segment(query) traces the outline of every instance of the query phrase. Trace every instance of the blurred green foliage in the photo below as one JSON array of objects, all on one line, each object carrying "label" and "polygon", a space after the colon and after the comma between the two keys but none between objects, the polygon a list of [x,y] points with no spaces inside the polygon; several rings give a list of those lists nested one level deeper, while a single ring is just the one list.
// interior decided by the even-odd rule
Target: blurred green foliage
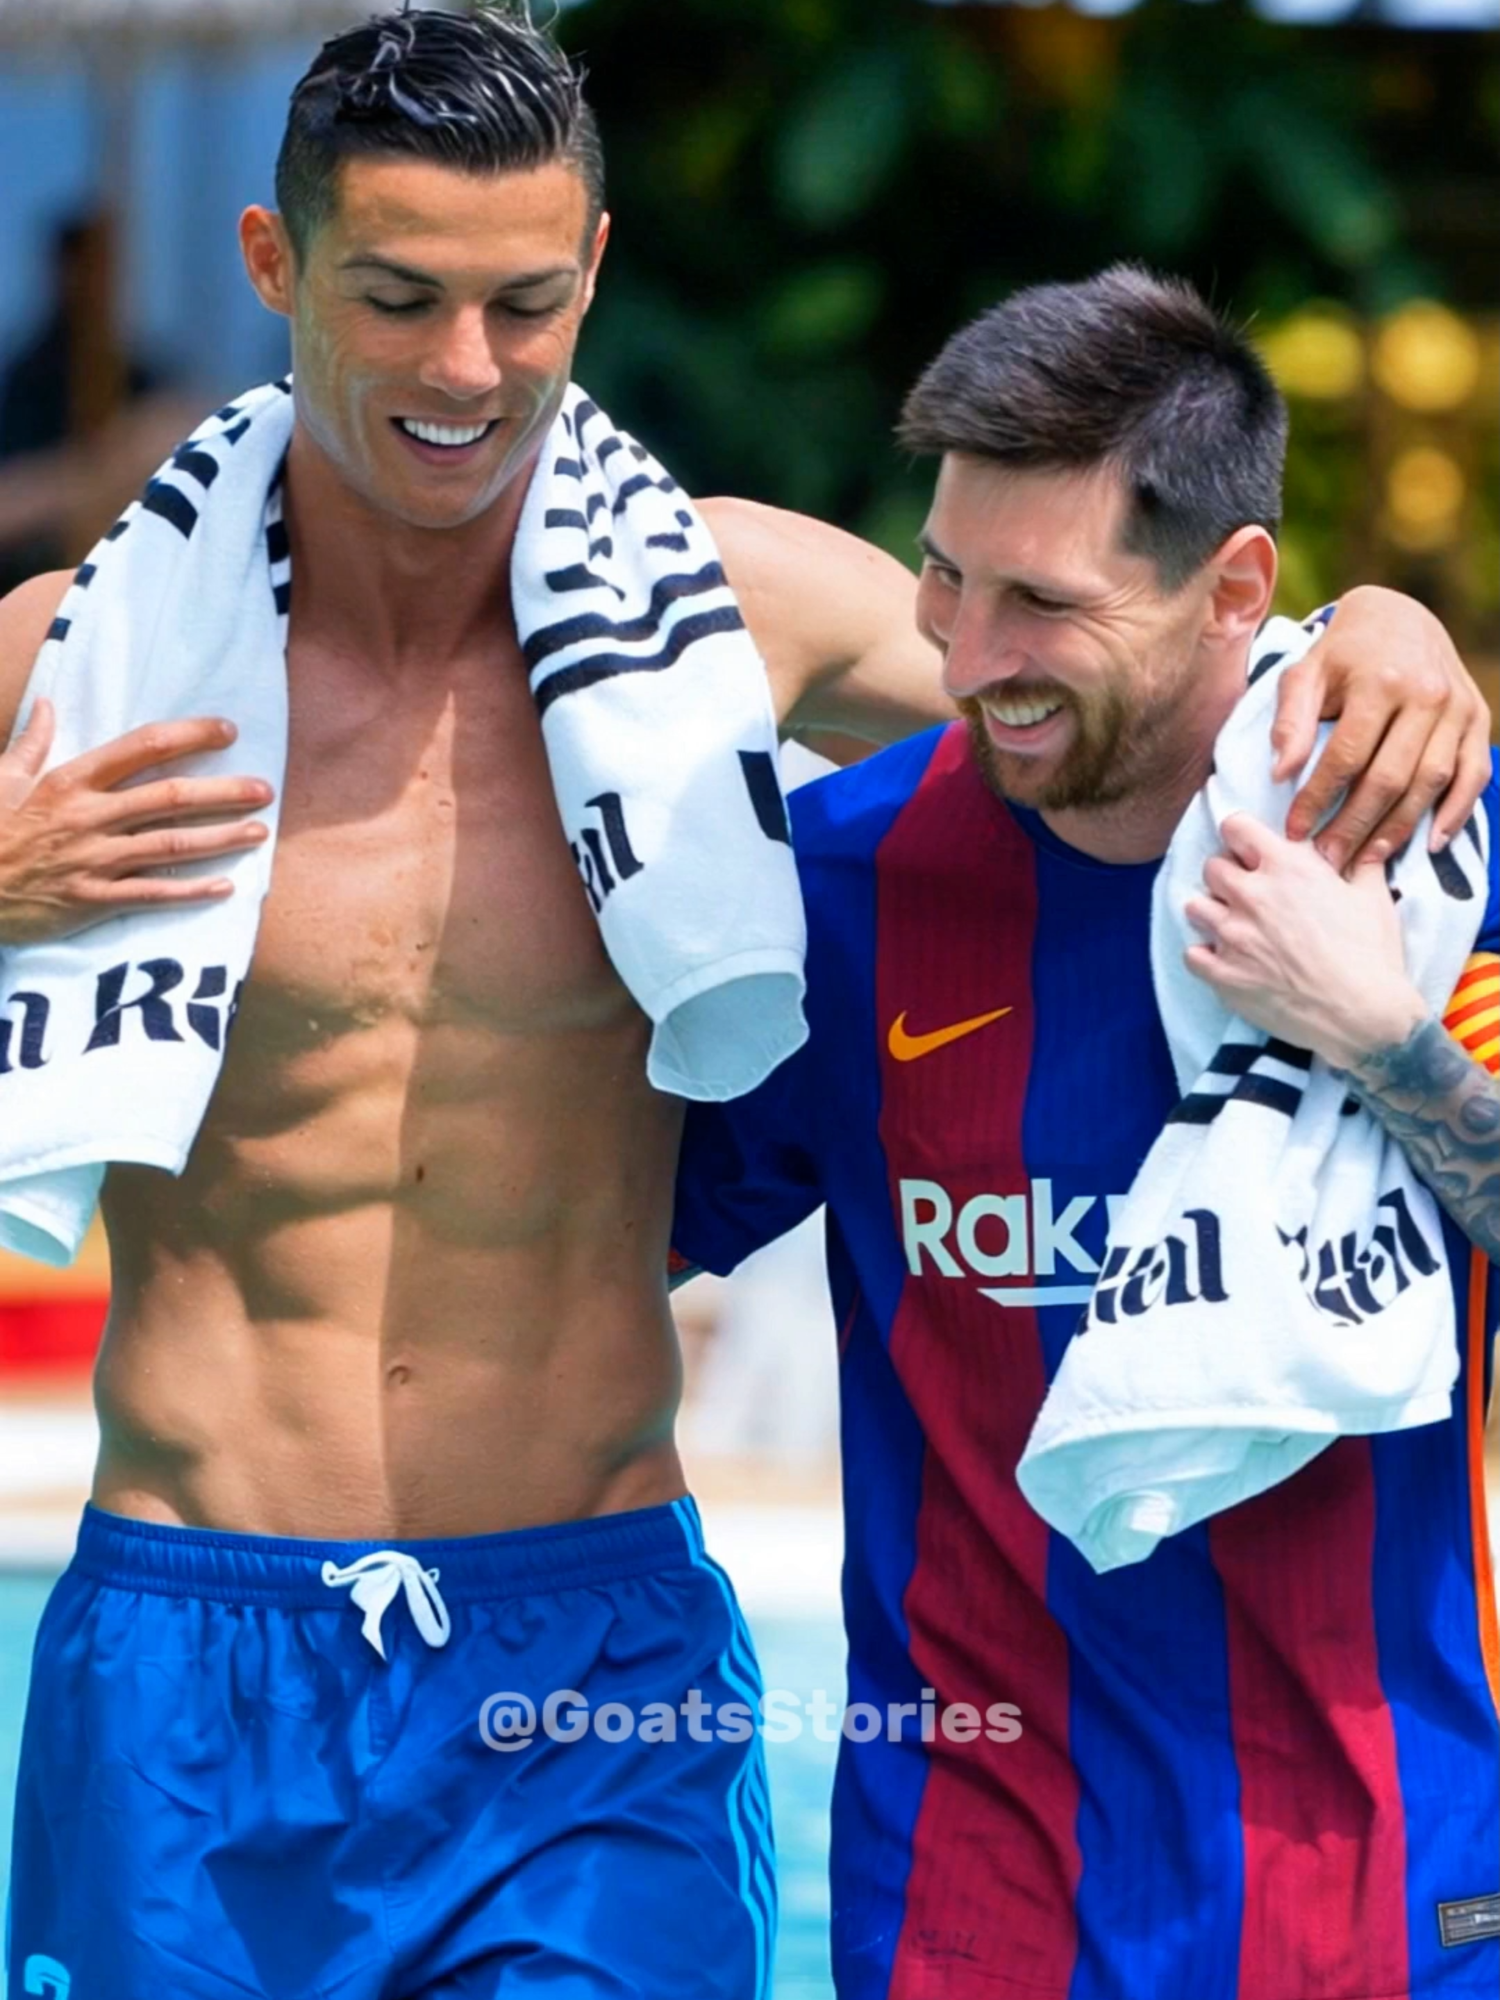
[{"label": "blurred green foliage", "polygon": [[[616,233],[579,365],[583,378],[699,492],[736,491],[840,520],[909,558],[929,486],[928,470],[902,463],[889,438],[903,392],[955,326],[1020,283],[1080,276],[1121,257],[1184,273],[1241,319],[1273,320],[1312,295],[1342,300],[1369,316],[1421,292],[1466,306],[1493,305],[1500,287],[1500,209],[1490,190],[1500,125],[1500,53],[1493,38],[1358,27],[1295,29],[1265,23],[1233,5],[1154,0],[1113,21],[1052,7],[928,6],[917,0],[587,0],[562,16],[562,38],[584,58],[605,135]],[[1358,439],[1302,410],[1290,483],[1298,582],[1314,596],[1332,585],[1351,545],[1342,531],[1363,476]]]}]

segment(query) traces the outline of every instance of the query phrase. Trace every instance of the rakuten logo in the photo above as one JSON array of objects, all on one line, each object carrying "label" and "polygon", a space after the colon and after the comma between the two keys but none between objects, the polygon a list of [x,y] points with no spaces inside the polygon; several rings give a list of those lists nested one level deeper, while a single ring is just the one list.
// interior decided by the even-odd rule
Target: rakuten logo
[{"label": "rakuten logo", "polygon": [[1092,1283],[1066,1282],[1068,1272],[1091,1276],[1099,1271],[1099,1260],[1078,1242],[1075,1232],[1102,1199],[1111,1226],[1125,1196],[1076,1196],[1057,1209],[1050,1178],[1032,1179],[1028,1193],[978,1194],[958,1207],[942,1184],[924,1179],[903,1179],[899,1185],[903,1245],[910,1271],[917,1277],[929,1271],[946,1278],[1064,1279],[1060,1282],[979,1287],[987,1297],[1004,1306],[1083,1305],[1092,1297]]}]

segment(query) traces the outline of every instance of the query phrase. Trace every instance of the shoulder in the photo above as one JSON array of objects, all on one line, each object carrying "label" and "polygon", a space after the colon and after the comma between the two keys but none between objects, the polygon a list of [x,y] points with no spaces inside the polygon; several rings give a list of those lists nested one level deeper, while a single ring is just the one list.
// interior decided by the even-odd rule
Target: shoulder
[{"label": "shoulder", "polygon": [[73,571],[54,571],[29,579],[0,600],[0,741],[9,734],[38,653],[74,577]]},{"label": "shoulder", "polygon": [[890,584],[894,575],[907,595],[915,591],[915,580],[901,565],[859,537],[813,517],[742,498],[718,496],[696,502],[718,545],[728,577],[736,591],[754,595],[783,588],[816,586],[820,594]]},{"label": "shoulder", "polygon": [[[754,642],[764,660],[783,720],[824,683],[894,646],[899,654],[917,648],[910,672],[916,686],[936,679],[928,649],[914,634],[915,576],[894,558],[846,531],[810,517],[748,500],[719,497],[698,502]],[[915,717],[938,713],[934,697]]]},{"label": "shoulder", "polygon": [[52,571],[29,579],[0,600],[0,659],[8,660],[13,653],[26,653],[28,670],[74,578],[73,570]]}]

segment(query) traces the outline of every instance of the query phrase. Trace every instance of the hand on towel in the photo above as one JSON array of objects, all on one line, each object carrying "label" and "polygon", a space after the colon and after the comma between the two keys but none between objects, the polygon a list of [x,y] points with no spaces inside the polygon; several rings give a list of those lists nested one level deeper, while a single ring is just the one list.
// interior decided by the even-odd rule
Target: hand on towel
[{"label": "hand on towel", "polygon": [[1291,805],[1286,828],[1293,841],[1309,837],[1334,806],[1339,809],[1317,835],[1317,845],[1335,867],[1388,858],[1405,846],[1425,810],[1437,801],[1432,846],[1444,844],[1465,824],[1489,778],[1490,717],[1485,701],[1438,618],[1413,599],[1380,586],[1361,586],[1342,596],[1324,636],[1282,675],[1272,740],[1278,754],[1273,777],[1282,782],[1301,770],[1313,751],[1319,720],[1337,716],[1337,726],[1315,768]]},{"label": "hand on towel", "polygon": [[1186,918],[1211,941],[1187,948],[1184,961],[1236,1015],[1295,1047],[1309,1049],[1336,1069],[1348,1069],[1374,1048],[1399,1045],[1428,1012],[1422,997],[1406,975],[1401,931],[1383,868],[1366,864],[1347,881],[1313,846],[1284,839],[1246,812],[1226,818],[1220,832],[1227,851],[1204,864],[1205,895],[1186,902]]},{"label": "hand on towel", "polygon": [[219,718],[196,718],[144,726],[41,774],[54,735],[51,703],[38,700],[26,728],[0,757],[0,948],[71,934],[130,908],[223,899],[232,889],[227,879],[178,878],[142,872],[252,848],[266,839],[266,827],[240,816],[270,803],[273,789],[260,779],[233,776],[141,779],[145,773],[195,754],[226,749],[237,738],[235,724]]}]

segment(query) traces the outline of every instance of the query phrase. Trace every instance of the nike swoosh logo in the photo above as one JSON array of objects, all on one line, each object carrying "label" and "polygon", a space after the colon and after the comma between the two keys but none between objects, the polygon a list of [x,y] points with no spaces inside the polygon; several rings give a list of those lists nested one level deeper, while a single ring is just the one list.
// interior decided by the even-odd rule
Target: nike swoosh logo
[{"label": "nike swoosh logo", "polygon": [[894,1059],[901,1062],[913,1061],[973,1033],[1012,1012],[1013,1007],[1005,1007],[928,1033],[917,1035],[908,1034],[906,1026],[907,1015],[904,1010],[891,1025],[888,1038],[889,1052]]}]

